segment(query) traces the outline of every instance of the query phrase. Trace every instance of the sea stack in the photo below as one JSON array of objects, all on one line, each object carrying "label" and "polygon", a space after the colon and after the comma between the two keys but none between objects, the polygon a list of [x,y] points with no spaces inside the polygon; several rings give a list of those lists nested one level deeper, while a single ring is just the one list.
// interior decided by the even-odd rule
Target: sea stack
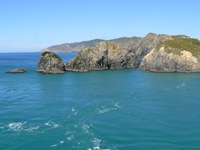
[{"label": "sea stack", "polygon": [[147,70],[157,72],[200,72],[200,41],[196,39],[188,38],[174,38],[176,39],[168,40],[166,41],[157,47],[155,48],[148,54],[144,57],[142,62],[139,68],[145,70]]},{"label": "sea stack", "polygon": [[45,74],[58,74],[65,73],[65,67],[63,62],[61,58],[57,55],[55,53],[46,51],[47,52],[43,52],[38,63],[38,66],[37,71]]},{"label": "sea stack", "polygon": [[99,43],[96,47],[92,48],[87,48],[79,52],[76,57],[72,59],[66,64],[65,69],[70,71],[85,72],[93,70],[97,70],[116,69],[135,68],[137,68],[139,65],[138,57],[132,52],[119,46],[119,45],[113,42],[104,41]]}]

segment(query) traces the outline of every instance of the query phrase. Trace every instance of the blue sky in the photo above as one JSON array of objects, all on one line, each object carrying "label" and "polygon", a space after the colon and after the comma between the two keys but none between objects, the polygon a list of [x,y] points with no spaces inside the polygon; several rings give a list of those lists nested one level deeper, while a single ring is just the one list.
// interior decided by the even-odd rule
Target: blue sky
[{"label": "blue sky", "polygon": [[125,36],[129,37],[134,36],[140,36],[142,37],[151,32],[159,34],[183,34],[200,39],[200,0],[0,0],[0,52],[27,51],[27,52],[34,51],[38,51],[46,47],[56,44],[75,42],[98,38],[109,39],[121,37]]}]

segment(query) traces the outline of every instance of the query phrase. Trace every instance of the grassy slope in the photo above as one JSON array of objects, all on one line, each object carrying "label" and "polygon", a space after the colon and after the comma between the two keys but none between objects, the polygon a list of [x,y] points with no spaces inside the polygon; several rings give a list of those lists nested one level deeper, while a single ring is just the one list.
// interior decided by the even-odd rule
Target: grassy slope
[{"label": "grassy slope", "polygon": [[168,40],[163,43],[159,46],[159,48],[164,46],[165,47],[165,51],[168,53],[181,54],[181,50],[182,52],[183,50],[191,52],[193,55],[194,56],[200,59],[200,41],[196,39],[188,38],[176,38],[172,40]]}]

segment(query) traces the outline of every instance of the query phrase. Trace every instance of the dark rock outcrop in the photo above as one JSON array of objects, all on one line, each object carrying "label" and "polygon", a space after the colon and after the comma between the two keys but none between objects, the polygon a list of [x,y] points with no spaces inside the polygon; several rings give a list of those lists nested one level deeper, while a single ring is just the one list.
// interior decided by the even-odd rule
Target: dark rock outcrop
[{"label": "dark rock outcrop", "polygon": [[65,69],[68,70],[82,72],[93,70],[97,70],[114,69],[134,68],[136,68],[139,66],[139,62],[137,57],[134,53],[122,48],[118,44],[111,42],[104,41],[104,42],[99,43],[96,47],[92,48],[89,48],[85,49],[78,53],[76,57],[71,60],[66,64]]},{"label": "dark rock outcrop", "polygon": [[63,73],[65,72],[65,68],[64,64],[62,60],[59,56],[52,52],[43,52],[41,56],[39,61],[37,71],[42,73],[49,74],[58,74]]},{"label": "dark rock outcrop", "polygon": [[28,71],[27,69],[23,68],[18,68],[11,70],[5,73],[24,73]]},{"label": "dark rock outcrop", "polygon": [[200,41],[199,41],[195,39],[182,38],[178,38],[176,39],[170,40],[165,42],[161,45],[156,48],[155,48],[148,54],[144,57],[142,63],[141,63],[139,68],[145,70],[147,70],[157,72],[200,72]]}]

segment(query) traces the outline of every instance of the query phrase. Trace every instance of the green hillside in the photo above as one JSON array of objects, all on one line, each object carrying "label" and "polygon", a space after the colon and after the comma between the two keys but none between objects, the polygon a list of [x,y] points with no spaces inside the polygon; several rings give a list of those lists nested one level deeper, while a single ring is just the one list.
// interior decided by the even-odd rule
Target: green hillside
[{"label": "green hillside", "polygon": [[183,50],[191,52],[192,54],[198,58],[200,58],[200,41],[196,39],[190,38],[176,38],[172,40],[168,40],[163,43],[159,46],[159,48],[164,46],[165,47],[165,51],[169,53],[181,54],[181,50],[182,52]]}]

